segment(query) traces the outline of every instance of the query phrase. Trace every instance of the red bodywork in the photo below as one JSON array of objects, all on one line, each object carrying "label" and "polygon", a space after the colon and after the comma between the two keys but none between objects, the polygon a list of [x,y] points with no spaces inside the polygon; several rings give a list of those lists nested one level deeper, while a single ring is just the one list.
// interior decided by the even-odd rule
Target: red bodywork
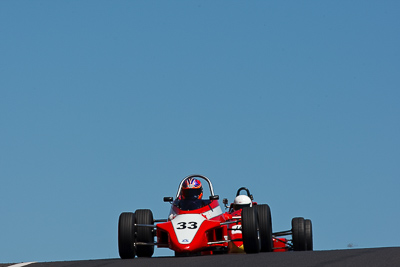
[{"label": "red bodywork", "polygon": [[285,238],[273,238],[273,252],[285,252],[289,251],[289,247],[287,245],[288,240]]},{"label": "red bodywork", "polygon": [[[228,247],[228,229],[227,225],[221,225],[221,223],[225,222],[231,218],[230,214],[223,213],[219,205],[218,200],[212,200],[209,204],[201,208],[189,211],[180,209],[176,206],[172,204],[170,216],[167,222],[157,224],[157,247],[168,247],[176,252],[181,253],[189,252],[210,251],[217,247]],[[188,242],[184,242],[186,239],[179,240],[179,236],[186,231],[187,235],[182,235],[192,237],[192,239],[187,238]],[[188,219],[178,223],[178,227],[174,226],[174,220],[180,220],[180,218],[188,218]],[[221,242],[216,244],[211,242],[217,242]]]},{"label": "red bodywork", "polygon": [[[213,200],[207,205],[198,209],[188,211],[179,209],[176,205],[172,205],[170,215],[167,222],[157,224],[156,233],[158,247],[166,247],[171,249],[178,253],[185,253],[202,252],[202,254],[211,254],[216,250],[221,249],[233,253],[244,253],[243,246],[241,227],[240,221],[237,222],[236,218],[240,218],[242,210],[239,210],[222,213],[218,200]],[[274,247],[273,252],[279,252],[288,251],[288,247],[284,244],[288,241],[284,238],[274,238],[273,243]],[[190,241],[186,243],[179,239],[180,231],[185,231],[189,232],[197,230]],[[180,223],[178,227],[174,226],[174,220],[178,220],[181,218],[191,218]],[[195,224],[197,228],[188,229]],[[228,224],[221,224],[229,221],[233,223]],[[184,224],[186,228],[180,229]],[[258,205],[254,201],[252,205]]]}]

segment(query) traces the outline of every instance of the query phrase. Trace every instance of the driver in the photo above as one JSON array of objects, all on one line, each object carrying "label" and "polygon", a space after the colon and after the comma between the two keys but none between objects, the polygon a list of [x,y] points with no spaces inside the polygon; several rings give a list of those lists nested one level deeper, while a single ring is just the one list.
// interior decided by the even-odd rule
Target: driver
[{"label": "driver", "polygon": [[179,196],[180,202],[176,203],[179,208],[183,210],[191,210],[200,208],[204,206],[202,199],[203,194],[203,190],[201,182],[197,179],[193,178],[188,178],[190,179],[185,180],[183,184],[182,185],[180,197]]},{"label": "driver", "polygon": [[252,207],[252,203],[251,198],[245,195],[239,195],[234,199],[233,208],[235,211],[241,209],[245,207]]},{"label": "driver", "polygon": [[191,200],[201,199],[203,194],[203,190],[201,182],[197,179],[193,178],[188,178],[190,179],[185,180],[182,186],[181,193],[182,199],[186,199]]}]

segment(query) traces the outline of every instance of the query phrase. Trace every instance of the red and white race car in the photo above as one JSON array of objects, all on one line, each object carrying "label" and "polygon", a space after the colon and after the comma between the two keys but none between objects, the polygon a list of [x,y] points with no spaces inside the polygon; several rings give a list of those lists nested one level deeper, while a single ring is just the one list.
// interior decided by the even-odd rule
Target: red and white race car
[{"label": "red and white race car", "polygon": [[[253,196],[245,186],[238,189],[234,203],[231,203],[229,207],[227,206],[228,202],[227,198],[222,200],[226,208],[232,216],[240,216],[243,209],[238,209],[238,203],[245,201],[246,204],[251,202],[251,206],[255,208],[258,216],[258,229],[260,237],[263,236],[266,238],[260,238],[260,248],[261,252],[269,252],[300,251],[313,250],[312,224],[311,220],[300,217],[293,218],[291,222],[292,226],[292,230],[277,232],[272,232],[271,214],[269,206],[266,204],[259,204],[253,201]],[[239,252],[243,251],[243,241],[240,241],[241,236],[241,232],[233,229],[240,229],[240,221],[236,224],[231,226],[232,230],[230,233],[233,241],[230,245],[230,251]],[[243,190],[247,193],[244,195],[240,194]],[[291,235],[292,239],[284,237]],[[268,240],[272,239],[272,243]],[[246,198],[248,199],[246,203]]]},{"label": "red and white race car", "polygon": [[[312,250],[312,230],[311,221],[303,218],[292,218],[292,230],[273,233],[272,228],[270,207],[266,204],[258,204],[252,200],[253,198],[248,189],[243,187],[237,191],[237,198],[245,199],[245,196],[251,199],[251,203],[240,204],[235,201],[228,207],[228,202],[225,198],[223,202],[228,212],[223,212],[218,202],[219,196],[214,194],[212,183],[207,177],[200,175],[191,175],[186,177],[180,182],[175,199],[171,197],[164,197],[164,202],[171,202],[170,214],[167,219],[155,220],[150,209],[139,209],[134,212],[124,212],[119,216],[118,237],[119,254],[122,260],[137,257],[151,257],[154,252],[154,246],[173,249],[176,256],[197,255],[208,255],[212,254],[245,252],[250,253],[297,250]],[[198,178],[203,180],[208,184],[209,194],[208,199],[202,198],[203,190]],[[292,235],[292,239],[282,238],[286,235]],[[244,190],[248,196],[239,193]]]}]

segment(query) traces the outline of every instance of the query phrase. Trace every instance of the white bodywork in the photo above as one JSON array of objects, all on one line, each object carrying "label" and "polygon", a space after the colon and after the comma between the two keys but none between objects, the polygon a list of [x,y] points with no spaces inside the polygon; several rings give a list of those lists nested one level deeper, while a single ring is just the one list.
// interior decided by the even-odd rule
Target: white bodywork
[{"label": "white bodywork", "polygon": [[173,227],[179,243],[182,244],[187,244],[191,243],[195,236],[202,223],[206,220],[202,215],[198,214],[180,214],[182,215],[178,215],[172,220],[171,220]]},{"label": "white bodywork", "polygon": [[[206,219],[210,219],[221,215],[222,214],[223,214],[222,210],[220,206],[218,206],[210,210],[209,210],[205,212],[200,214],[206,217]],[[170,211],[170,213],[168,217],[171,221],[177,215],[175,211],[171,208]],[[182,215],[184,215],[183,213]]]}]

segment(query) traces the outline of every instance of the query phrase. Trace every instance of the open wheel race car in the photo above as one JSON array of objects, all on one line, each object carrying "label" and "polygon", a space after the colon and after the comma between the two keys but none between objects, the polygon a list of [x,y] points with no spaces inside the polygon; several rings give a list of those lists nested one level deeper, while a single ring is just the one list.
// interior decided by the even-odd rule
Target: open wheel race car
[{"label": "open wheel race car", "polygon": [[[122,212],[119,218],[118,231],[118,240],[119,254],[122,260],[137,257],[151,257],[154,252],[154,246],[173,249],[175,256],[202,255],[243,252],[250,253],[297,250],[312,250],[313,246],[311,221],[300,217],[292,218],[292,230],[273,233],[272,228],[270,207],[266,204],[257,204],[247,188],[242,187],[238,191],[234,202],[228,207],[228,200],[224,198],[223,202],[228,212],[223,212],[218,202],[219,196],[214,194],[212,183],[207,177],[200,175],[191,175],[186,177],[180,182],[175,199],[171,197],[164,197],[164,202],[171,202],[171,208],[168,218],[155,220],[150,209],[139,209],[134,212]],[[202,198],[203,190],[201,183],[197,178],[204,180],[208,185],[210,195],[207,200]],[[236,199],[248,197],[251,201],[242,205],[236,203]],[[247,195],[241,195],[240,191],[246,191]],[[292,235],[291,239],[282,237]]]},{"label": "open wheel race car", "polygon": [[[245,205],[251,202],[251,207],[254,207],[258,216],[258,228],[260,239],[260,248],[261,252],[267,252],[300,251],[313,250],[312,224],[311,220],[300,217],[293,218],[291,222],[292,226],[291,230],[272,233],[271,213],[269,205],[265,204],[259,204],[253,201],[253,196],[245,186],[238,189],[236,195],[235,202],[231,203],[229,207],[227,206],[228,202],[226,198],[222,200],[226,208],[232,216],[240,216],[243,209],[238,208],[236,202],[245,199],[241,193],[241,191],[245,191],[248,201]],[[233,240],[230,246],[234,252],[238,250],[235,248],[243,249],[243,241],[240,241],[241,236],[241,232],[232,229],[230,233]],[[240,228],[240,222],[235,225],[232,225],[231,228]],[[288,236],[291,235],[293,239],[285,238],[283,236]],[[272,239],[272,243],[268,241]],[[261,238],[262,235],[266,238]]]}]

